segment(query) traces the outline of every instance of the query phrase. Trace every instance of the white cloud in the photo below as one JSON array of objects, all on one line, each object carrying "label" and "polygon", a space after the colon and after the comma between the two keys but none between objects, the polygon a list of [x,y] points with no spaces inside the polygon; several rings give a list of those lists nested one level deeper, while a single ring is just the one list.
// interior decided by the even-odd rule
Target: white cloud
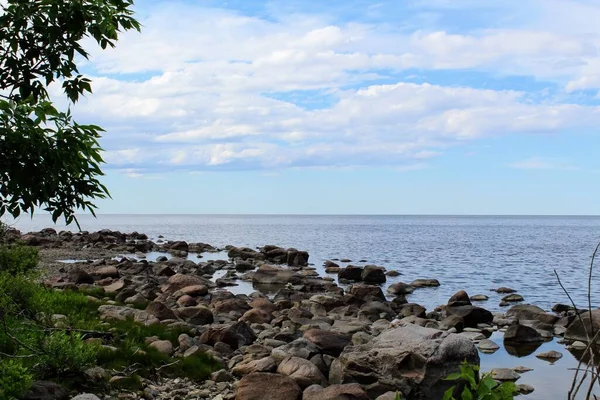
[{"label": "white cloud", "polygon": [[538,170],[553,170],[572,171],[576,171],[580,169],[580,168],[569,163],[561,159],[551,158],[535,157],[531,157],[531,158],[509,164],[510,167],[519,169]]}]

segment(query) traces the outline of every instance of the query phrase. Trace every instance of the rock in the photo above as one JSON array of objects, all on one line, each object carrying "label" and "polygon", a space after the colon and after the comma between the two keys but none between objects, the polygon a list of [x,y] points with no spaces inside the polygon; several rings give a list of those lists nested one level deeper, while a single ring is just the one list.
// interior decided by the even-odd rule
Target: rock
[{"label": "rock", "polygon": [[300,400],[302,392],[297,383],[290,377],[278,374],[257,372],[246,375],[240,380],[235,393],[235,400]]},{"label": "rock", "polygon": [[150,314],[162,321],[164,320],[177,319],[175,313],[163,303],[157,301],[149,303],[145,310]]},{"label": "rock", "polygon": [[520,379],[520,374],[519,374],[515,371],[513,369],[505,368],[495,368],[497,369],[492,369],[490,372],[493,379],[504,382],[505,381],[509,381],[513,382],[519,379]]},{"label": "rock", "polygon": [[132,296],[126,298],[124,301],[125,304],[130,304],[138,307],[142,307],[148,304],[148,300],[140,293],[137,293]]},{"label": "rock", "polygon": [[520,384],[516,386],[520,394],[525,395],[527,395],[533,393],[535,389],[534,388],[533,386],[525,384]]},{"label": "rock", "polygon": [[510,294],[506,296],[505,295],[502,299],[503,302],[517,302],[524,301],[524,299],[521,295],[514,293],[515,294]]},{"label": "rock", "polygon": [[23,400],[69,400],[69,394],[67,390],[60,385],[53,382],[43,381],[35,381],[32,385],[28,390],[21,398]]},{"label": "rock", "polygon": [[238,364],[232,369],[232,373],[236,375],[241,376],[256,372],[274,372],[277,367],[277,362],[273,357],[269,356],[256,360],[247,360]]},{"label": "rock", "polygon": [[465,291],[460,291],[456,293],[448,300],[447,306],[452,307],[464,306],[471,305],[471,302],[468,295]]},{"label": "rock", "polygon": [[563,357],[562,353],[553,350],[551,351],[550,351],[539,353],[535,355],[538,359],[541,359],[553,363],[557,361]]},{"label": "rock", "polygon": [[91,381],[97,383],[109,380],[111,376],[110,373],[103,368],[98,366],[97,366],[86,369],[84,372],[84,376]]},{"label": "rock", "polygon": [[223,342],[229,345],[233,349],[237,349],[240,347],[250,345],[256,340],[256,336],[253,330],[244,322],[238,322],[220,326],[214,325],[201,335],[200,339],[200,343],[203,343],[213,345],[218,342]]},{"label": "rock", "polygon": [[310,329],[304,333],[303,337],[318,347],[323,353],[336,357],[338,357],[345,347],[351,343],[351,337],[348,335],[336,332],[319,329]]},{"label": "rock", "polygon": [[118,279],[120,277],[118,269],[114,266],[105,266],[95,271],[95,275],[97,275],[101,278],[116,278]]},{"label": "rock", "polygon": [[398,398],[397,393],[398,392],[393,391],[389,391],[377,397],[375,400],[395,400]]},{"label": "rock", "polygon": [[214,320],[213,312],[209,309],[203,306],[197,306],[193,307],[186,307],[177,309],[178,316],[187,322],[194,325],[204,325],[211,324]]},{"label": "rock", "polygon": [[[165,276],[170,277],[175,275],[176,273],[170,266],[164,265],[162,266],[158,266],[155,270],[155,274],[158,276]],[[167,261],[167,259],[165,256],[157,257],[157,261],[161,262],[162,261]]]},{"label": "rock", "polygon": [[386,272],[386,276],[392,277],[396,277],[401,275],[402,274],[398,271],[394,270],[390,270]]},{"label": "rock", "polygon": [[373,265],[367,265],[363,270],[361,274],[361,280],[367,283],[371,283],[375,284],[384,283],[386,282],[385,270],[383,268]]},{"label": "rock", "polygon": [[148,346],[155,349],[160,353],[163,354],[170,356],[172,355],[174,351],[173,346],[171,342],[167,340],[158,340],[153,342]]},{"label": "rock", "polygon": [[212,373],[211,376],[211,380],[218,383],[221,382],[232,382],[234,379],[232,375],[227,371],[223,369],[220,370]]},{"label": "rock", "polygon": [[255,267],[255,265],[250,262],[246,261],[240,261],[242,260],[235,262],[235,267],[236,271],[243,272],[249,271],[254,269]]},{"label": "rock", "polygon": [[507,294],[516,293],[517,291],[513,289],[505,287],[501,287],[495,290],[495,291],[500,294]]},{"label": "rock", "polygon": [[245,312],[239,320],[251,323],[257,323],[262,324],[271,322],[272,318],[270,313],[261,309],[254,308]]},{"label": "rock", "polygon": [[206,296],[208,293],[208,288],[204,285],[190,285],[192,286],[188,286],[184,287],[177,292],[179,292],[183,295],[188,295],[194,297],[199,297]]},{"label": "rock", "polygon": [[462,332],[465,326],[464,321],[462,317],[458,315],[449,315],[449,316],[442,320],[439,325],[439,328],[443,330],[448,330],[454,328],[458,333]]},{"label": "rock", "polygon": [[411,398],[442,398],[444,391],[453,384],[443,379],[448,375],[458,371],[463,360],[473,364],[479,364],[478,351],[470,340],[454,334],[408,324],[384,332],[367,344],[347,347],[341,354],[339,358],[332,363],[329,378],[331,385],[359,381],[371,399],[388,392],[402,388],[407,393],[412,387]]},{"label": "rock", "polygon": [[125,283],[123,280],[119,280],[109,285],[105,286],[104,285],[104,289],[105,293],[117,293],[123,289],[125,285]]},{"label": "rock", "polygon": [[214,287],[214,284],[208,280],[202,277],[196,275],[192,275],[182,274],[179,273],[172,276],[168,280],[168,284],[161,290],[166,293],[174,293],[186,287],[199,285],[208,286]]},{"label": "rock", "polygon": [[338,274],[338,278],[342,280],[358,282],[362,280],[363,268],[358,266],[348,265],[347,267],[341,268]]},{"label": "rock", "polygon": [[407,317],[414,316],[421,318],[426,318],[426,309],[422,306],[418,304],[412,303],[407,303],[398,307],[399,316],[403,317]]},{"label": "rock", "polygon": [[196,299],[188,295],[183,295],[177,299],[177,304],[181,307],[192,307],[197,305],[198,303]]},{"label": "rock", "polygon": [[478,346],[479,350],[485,353],[492,353],[498,350],[499,348],[498,343],[497,345],[494,341],[487,339],[482,339],[478,344]]},{"label": "rock", "polygon": [[[579,318],[575,318],[571,324],[567,328],[565,335],[565,339],[589,343],[588,334],[593,329],[594,332],[600,332],[600,309],[595,310],[592,310],[591,317],[589,311],[583,312],[581,314],[582,323]],[[600,335],[597,335],[596,343],[600,343]]]},{"label": "rock", "polygon": [[100,398],[93,394],[92,394],[84,393],[86,394],[80,394],[70,399],[72,400],[101,400]]},{"label": "rock", "polygon": [[528,372],[533,371],[533,369],[528,367],[523,366],[519,366],[512,369],[514,370],[514,371],[520,374]]},{"label": "rock", "polygon": [[492,323],[493,319],[492,313],[487,310],[480,307],[469,305],[464,305],[462,306],[447,306],[446,311],[451,315],[455,315],[460,317],[463,319],[465,327],[470,327],[475,328],[479,324],[483,323],[488,324]]},{"label": "rock", "polygon": [[143,310],[139,310],[127,307],[112,305],[101,305],[98,309],[101,320],[114,320],[125,321],[132,318],[134,322],[141,323],[145,325],[150,325],[159,324],[159,319],[153,315]]},{"label": "rock", "polygon": [[471,301],[486,301],[490,298],[488,296],[480,294],[472,296],[470,298]]},{"label": "rock", "polygon": [[271,356],[279,361],[291,356],[303,358],[307,360],[311,358],[315,355],[320,353],[320,349],[314,344],[308,340],[304,338],[299,338],[285,345],[279,347],[272,350]]},{"label": "rock", "polygon": [[534,329],[530,327],[521,325],[511,325],[506,331],[504,335],[504,342],[507,343],[520,344],[535,343],[539,343],[543,342],[543,339],[539,333]]},{"label": "rock", "polygon": [[253,273],[252,280],[252,284],[280,285],[284,285],[288,283],[295,284],[300,283],[301,279],[294,271],[269,265],[262,265]]},{"label": "rock", "polygon": [[439,287],[440,285],[439,281],[436,279],[418,279],[410,283],[410,286],[417,288],[428,287]]},{"label": "rock", "polygon": [[534,320],[546,323],[552,325],[558,321],[559,317],[551,314],[546,313],[544,310],[536,306],[528,304],[523,304],[521,305],[516,305],[510,308],[506,313],[507,318],[513,317],[519,320]]},{"label": "rock", "polygon": [[315,364],[305,359],[297,357],[288,357],[280,363],[277,369],[277,373],[288,376],[296,381],[301,388],[305,388],[313,384],[318,384],[323,385],[327,384],[327,380]]},{"label": "rock", "polygon": [[234,312],[238,314],[242,314],[250,309],[248,303],[240,298],[234,297],[232,298],[228,298],[215,301],[212,305],[214,309],[215,313],[229,313]]},{"label": "rock", "polygon": [[409,294],[413,292],[414,291],[414,287],[402,282],[396,282],[389,286],[387,290],[390,293],[394,295],[400,295]]},{"label": "rock", "polygon": [[369,400],[369,397],[359,384],[355,383],[349,383],[351,384],[336,385],[332,385],[326,388],[324,388],[319,385],[314,385],[307,387],[303,393],[302,400]]},{"label": "rock", "polygon": [[585,350],[588,346],[587,344],[581,341],[575,341],[568,347],[577,350]]},{"label": "rock", "polygon": [[348,293],[353,296],[359,299],[366,299],[369,297],[373,297],[385,301],[386,299],[381,287],[372,285],[358,284],[354,284],[349,288]]},{"label": "rock", "polygon": [[79,268],[75,268],[71,270],[70,270],[68,274],[68,280],[76,284],[93,284],[94,282],[94,278],[89,274],[85,271]]}]

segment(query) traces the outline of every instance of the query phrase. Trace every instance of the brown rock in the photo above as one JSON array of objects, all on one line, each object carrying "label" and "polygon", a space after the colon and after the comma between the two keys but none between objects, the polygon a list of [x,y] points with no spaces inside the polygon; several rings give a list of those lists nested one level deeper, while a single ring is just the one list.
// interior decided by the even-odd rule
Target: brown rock
[{"label": "brown rock", "polygon": [[260,323],[258,324],[268,323],[273,319],[270,313],[261,309],[254,308],[245,312],[243,316],[239,320],[251,323]]},{"label": "brown rock", "polygon": [[200,306],[194,307],[187,307],[178,309],[177,312],[180,318],[184,319],[187,322],[196,325],[203,325],[210,324],[214,321],[214,317],[212,312],[208,308]]},{"label": "brown rock", "polygon": [[314,344],[324,353],[336,357],[338,357],[345,347],[351,343],[351,336],[341,333],[332,331],[328,331],[320,329],[310,329],[303,334],[304,338]]},{"label": "brown rock", "polygon": [[154,301],[156,302],[149,303],[145,310],[150,314],[155,316],[157,318],[162,321],[162,320],[177,319],[175,313],[163,303]]},{"label": "brown rock", "polygon": [[298,357],[288,357],[279,364],[277,371],[280,374],[288,376],[296,381],[301,388],[305,388],[313,384],[325,385],[328,381],[315,364],[308,360]]},{"label": "brown rock", "polygon": [[197,300],[194,298],[188,295],[184,295],[180,297],[179,297],[176,303],[182,307],[192,307],[197,305]]},{"label": "brown rock", "polygon": [[164,354],[169,356],[173,354],[174,350],[173,351],[173,346],[171,342],[167,340],[159,340],[153,342],[148,346],[155,349],[159,352],[159,353]]},{"label": "brown rock", "polygon": [[279,374],[256,372],[244,376],[238,383],[235,400],[301,400],[302,391],[299,386],[292,378]]},{"label": "brown rock", "polygon": [[302,400],[369,400],[369,397],[359,384],[355,383],[349,383],[351,384],[334,385],[324,388],[319,385],[312,385],[304,390]]}]

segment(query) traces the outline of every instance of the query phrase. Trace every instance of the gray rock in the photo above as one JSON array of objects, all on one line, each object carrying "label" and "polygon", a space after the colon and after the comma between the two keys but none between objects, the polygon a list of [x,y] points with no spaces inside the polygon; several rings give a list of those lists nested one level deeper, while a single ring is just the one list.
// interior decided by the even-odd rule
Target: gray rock
[{"label": "gray rock", "polygon": [[500,346],[493,341],[488,339],[484,339],[479,342],[478,347],[480,351],[487,353],[492,353],[498,350]]},{"label": "gray rock", "polygon": [[131,319],[136,322],[148,325],[158,324],[161,322],[155,316],[145,311],[132,308],[114,305],[103,305],[98,308],[101,320],[114,320],[125,321]]},{"label": "gray rock", "polygon": [[405,283],[401,282],[396,282],[389,286],[387,290],[390,293],[394,295],[400,295],[409,294],[413,292],[414,291],[414,287]]},{"label": "gray rock", "polygon": [[553,363],[557,361],[563,357],[562,353],[553,350],[551,351],[550,351],[539,353],[535,355],[538,359],[541,359]]},{"label": "gray rock", "polygon": [[[600,332],[600,309],[592,310],[591,318],[589,311],[583,312],[581,314],[582,323],[579,318],[575,318],[571,324],[569,325],[565,334],[565,339],[588,343],[588,333],[593,329],[594,332]],[[597,335],[596,343],[600,343],[600,335]],[[590,318],[592,322],[590,322]]]},{"label": "gray rock", "polygon": [[295,357],[288,357],[280,363],[277,369],[277,373],[288,376],[296,381],[301,388],[305,388],[314,384],[325,385],[327,384],[327,380],[315,364],[303,358]]},{"label": "gray rock", "polygon": [[525,384],[520,384],[516,386],[520,394],[525,395],[533,393],[535,389],[534,388],[533,386]]},{"label": "gray rock", "polygon": [[504,335],[504,342],[507,343],[523,344],[524,343],[539,343],[543,342],[543,339],[539,333],[539,332],[534,329],[533,328],[521,325],[511,325],[506,331]]},{"label": "gray rock", "polygon": [[439,287],[440,285],[439,281],[436,279],[418,279],[410,283],[410,286],[417,288],[428,287]]},{"label": "gray rock", "polygon": [[86,394],[81,394],[74,397],[70,400],[100,400],[100,398],[93,394],[92,394],[84,393]]},{"label": "gray rock", "polygon": [[493,379],[500,381],[511,381],[513,382],[519,379],[520,379],[520,374],[513,370],[514,369],[504,368],[495,368],[497,369],[492,369],[490,372]]}]

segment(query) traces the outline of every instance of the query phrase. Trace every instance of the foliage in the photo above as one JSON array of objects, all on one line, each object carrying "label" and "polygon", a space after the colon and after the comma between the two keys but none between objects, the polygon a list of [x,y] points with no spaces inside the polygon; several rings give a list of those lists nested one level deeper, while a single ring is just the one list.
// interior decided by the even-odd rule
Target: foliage
[{"label": "foliage", "polygon": [[[479,366],[473,365],[469,365],[465,360],[460,367],[460,372],[449,375],[446,380],[454,381],[461,380],[466,383],[460,397],[461,400],[512,400],[517,392],[516,385],[511,382],[507,382],[500,384],[495,381],[488,372],[484,374],[478,380]],[[452,387],[444,393],[443,400],[457,400],[453,397],[456,387]]]},{"label": "foliage", "polygon": [[81,125],[73,121],[70,110],[60,111],[53,105],[47,87],[54,82],[60,82],[65,95],[74,104],[81,95],[92,92],[91,81],[80,74],[75,61],[76,57],[88,58],[89,54],[80,43],[86,38],[91,38],[104,49],[114,46],[121,32],[129,30],[140,30],[140,25],[133,17],[133,0],[82,0],[65,2],[61,0],[8,0],[3,2],[0,20],[0,119],[0,217],[8,213],[17,218],[22,212],[33,214],[35,207],[42,207],[51,214],[54,221],[63,216],[67,223],[76,222],[75,210],[82,209],[94,213],[95,206],[90,199],[104,198],[110,194],[98,179],[103,174],[99,166],[103,163],[98,139],[103,129],[94,125]]},{"label": "foliage", "polygon": [[20,361],[0,359],[0,399],[11,400],[17,398],[25,392],[31,385],[34,377],[29,373],[27,369]]},{"label": "foliage", "polygon": [[14,245],[16,246],[0,246],[0,272],[6,272],[13,275],[29,272],[36,268],[39,260],[38,251],[34,248],[26,246]]},{"label": "foliage", "polygon": [[95,362],[99,349],[99,345],[84,343],[80,334],[76,333],[68,333],[61,331],[56,331],[48,335],[41,341],[40,352],[36,367],[43,375],[48,374],[59,376],[66,373],[77,373],[82,372],[84,368]]}]

